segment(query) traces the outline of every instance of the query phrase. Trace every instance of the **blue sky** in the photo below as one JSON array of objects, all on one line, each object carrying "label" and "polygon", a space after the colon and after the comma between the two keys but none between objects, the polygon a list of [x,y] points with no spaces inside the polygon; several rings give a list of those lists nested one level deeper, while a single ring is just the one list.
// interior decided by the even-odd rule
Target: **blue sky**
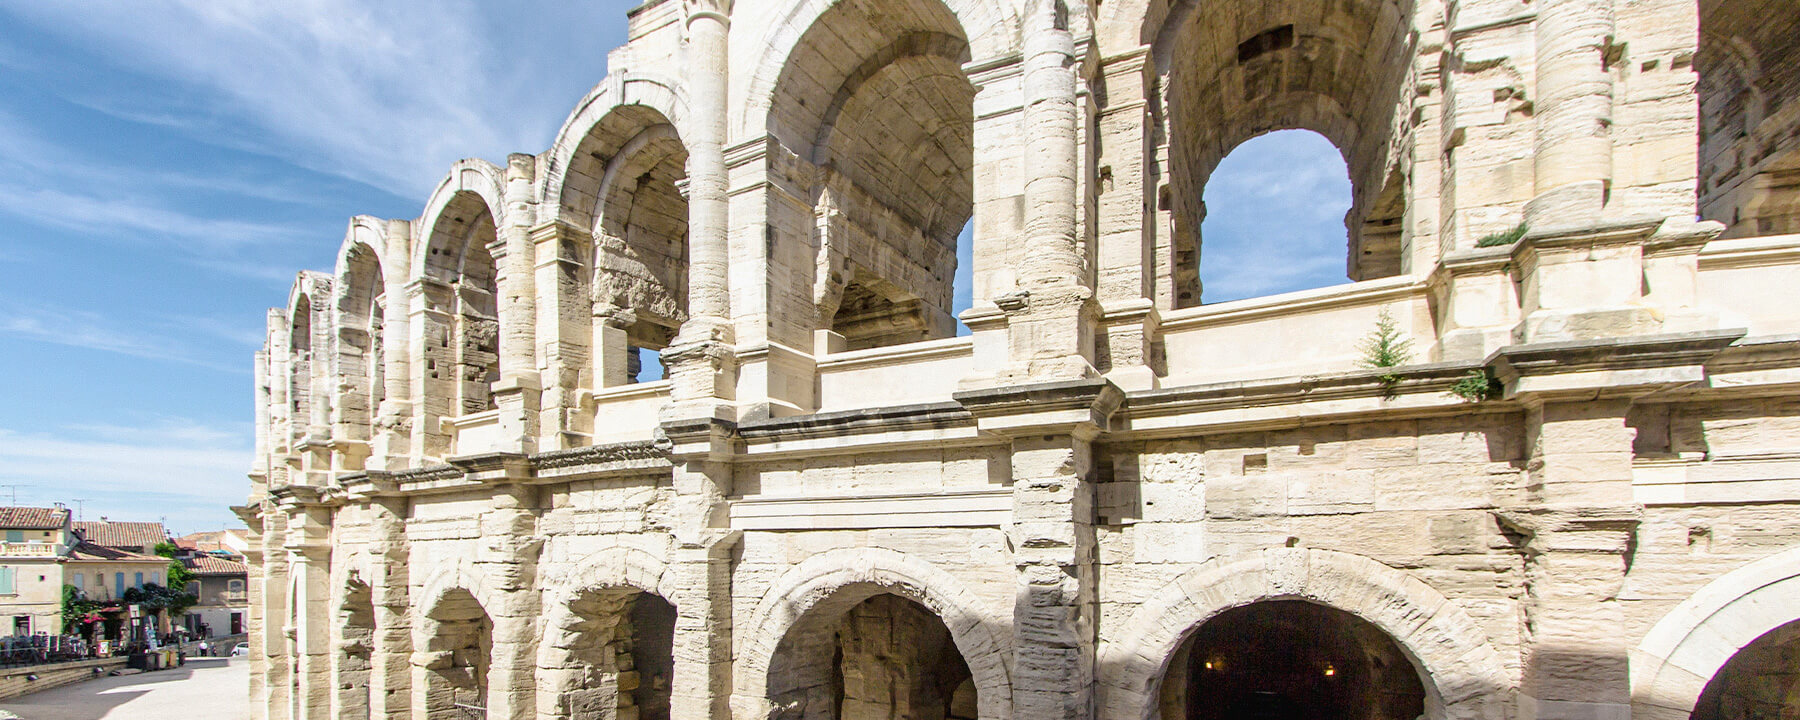
[{"label": "blue sky", "polygon": [[[180,533],[236,524],[226,507],[245,501],[251,446],[251,355],[261,343],[265,308],[283,305],[295,270],[329,270],[350,215],[415,218],[432,187],[456,159],[543,151],[573,105],[605,74],[605,52],[623,42],[625,2],[554,0],[520,3],[323,0],[144,0],[108,2],[0,1],[0,194],[0,504],[80,503],[85,518],[162,519]],[[1343,212],[1349,195],[1341,163],[1321,137],[1280,132],[1241,147],[1220,170],[1242,164],[1247,179],[1209,186],[1203,275],[1210,301],[1343,282]],[[1295,220],[1293,231],[1258,235],[1271,216]]]}]

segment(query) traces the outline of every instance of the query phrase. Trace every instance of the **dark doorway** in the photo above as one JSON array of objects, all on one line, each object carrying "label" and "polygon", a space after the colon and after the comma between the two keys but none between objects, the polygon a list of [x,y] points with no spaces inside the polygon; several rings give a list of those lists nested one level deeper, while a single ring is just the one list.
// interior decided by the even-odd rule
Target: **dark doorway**
[{"label": "dark doorway", "polygon": [[1164,717],[1203,720],[1411,720],[1423,714],[1424,693],[1417,672],[1392,639],[1375,626],[1348,613],[1302,601],[1283,600],[1258,603],[1226,611],[1200,627],[1187,642],[1165,681]]},{"label": "dark doorway", "polygon": [[1692,720],[1753,720],[1800,717],[1800,620],[1773,629],[1738,651],[1707,684],[1691,715]]}]

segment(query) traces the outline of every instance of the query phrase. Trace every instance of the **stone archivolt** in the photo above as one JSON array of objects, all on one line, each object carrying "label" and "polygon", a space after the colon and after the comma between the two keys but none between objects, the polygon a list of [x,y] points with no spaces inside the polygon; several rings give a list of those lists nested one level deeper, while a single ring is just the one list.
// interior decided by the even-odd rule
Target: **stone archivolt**
[{"label": "stone archivolt", "polygon": [[[1778,601],[1800,575],[1800,303],[1800,214],[1796,17],[1788,0],[1348,0],[1332,3],[1172,0],[773,0],[751,3],[651,1],[631,11],[629,39],[544,153],[456,163],[415,220],[352,219],[333,273],[301,273],[257,357],[257,454],[244,518],[253,531],[251,686],[258,718],[808,718],[1207,718],[1232,714],[1358,718],[1719,717],[1795,712],[1800,607]],[[1236,144],[1285,128],[1318,131],[1341,149],[1354,186],[1344,286],[1208,305],[1200,285],[1202,190]],[[1415,345],[1417,365],[1364,369],[1357,346],[1385,316]],[[959,235],[972,235],[973,308],[951,315]],[[666,379],[637,381],[653,356]]]}]

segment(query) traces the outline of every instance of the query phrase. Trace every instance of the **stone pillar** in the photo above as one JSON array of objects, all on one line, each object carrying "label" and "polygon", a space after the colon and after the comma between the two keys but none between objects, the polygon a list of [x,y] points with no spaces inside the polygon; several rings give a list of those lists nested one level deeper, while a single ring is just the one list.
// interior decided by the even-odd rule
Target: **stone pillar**
[{"label": "stone pillar", "polygon": [[374,360],[383,364],[383,399],[375,410],[371,466],[375,469],[396,470],[407,466],[412,424],[412,408],[415,389],[411,367],[411,350],[409,321],[417,310],[410,305],[415,298],[407,291],[409,283],[411,222],[394,219],[388,223],[387,246],[384,252],[386,272],[383,277],[386,305],[384,309],[382,335],[384,339],[382,357]]},{"label": "stone pillar", "polygon": [[532,183],[535,176],[535,159],[528,154],[509,155],[504,194],[507,222],[497,229],[497,241],[490,249],[498,273],[496,306],[500,331],[499,344],[500,379],[493,391],[503,433],[508,440],[508,450],[526,453],[536,452],[538,413],[542,398],[539,368],[535,353],[536,306],[534,245],[531,233],[533,205],[531,201]]},{"label": "stone pillar", "polygon": [[[495,487],[491,507],[480,520],[482,543],[475,562],[494,586],[486,609],[493,624],[487,720],[534,720],[536,689],[535,684],[539,599],[535,586],[537,557],[542,543],[536,529],[537,487],[504,481]],[[514,478],[527,467],[508,468],[508,475]]]},{"label": "stone pillar", "polygon": [[410,279],[404,289],[410,315],[408,340],[410,361],[412,416],[411,459],[418,462],[441,457],[448,451],[448,437],[440,426],[440,419],[457,416],[456,402],[455,359],[452,347],[454,319],[447,309],[451,307],[451,288],[441,281],[428,277]]},{"label": "stone pillar", "polygon": [[672,384],[671,393],[681,415],[721,417],[729,412],[715,400],[730,400],[735,386],[729,278],[728,174],[724,152],[727,130],[729,18],[732,0],[686,0],[687,47],[685,75],[691,113],[684,142],[688,151],[689,249],[688,318],[662,357]]},{"label": "stone pillar", "polygon": [[553,221],[535,227],[530,234],[535,245],[538,300],[536,330],[543,386],[538,447],[540,451],[563,449],[586,443],[571,433],[591,433],[590,419],[580,407],[580,390],[604,386],[592,373],[590,315],[592,302],[589,287],[593,270],[585,260],[592,255],[590,232]]},{"label": "stone pillar", "polygon": [[730,580],[730,551],[738,536],[729,529],[726,498],[732,487],[732,425],[712,419],[680,423],[664,422],[663,429],[669,440],[675,492],[674,531],[677,549],[670,571],[676,577],[676,623],[673,641],[674,667],[671,685],[671,717],[697,720],[730,718],[732,627]]},{"label": "stone pillar", "polygon": [[1013,519],[1009,530],[1018,574],[1013,623],[1014,663],[1012,677],[1014,718],[1081,720],[1094,717],[1096,590],[1095,490],[1091,477],[1091,443],[1124,399],[1121,390],[1103,380],[1082,380],[962,392],[954,396],[975,416],[980,430],[1012,437]]},{"label": "stone pillar", "polygon": [[1074,41],[1068,26],[1070,19],[1055,0],[1041,0],[1029,9],[1025,20],[1023,73],[1026,185],[1024,189],[1025,253],[1020,267],[1018,290],[994,300],[1007,316],[1009,331],[1009,362],[1000,374],[1000,382],[1094,377],[1097,373],[1091,363],[1094,304],[1078,239],[1079,116]]},{"label": "stone pillar", "polygon": [[411,666],[412,634],[409,589],[409,552],[406,540],[405,522],[407,499],[399,496],[379,496],[370,499],[372,550],[377,566],[368,580],[375,612],[375,629],[369,679],[372,701],[370,720],[405,720],[411,716]]},{"label": "stone pillar", "polygon": [[[293,683],[291,655],[286,631],[290,623],[289,612],[290,589],[286,525],[286,516],[269,501],[260,509],[263,525],[262,547],[263,571],[256,589],[260,601],[257,615],[252,620],[249,644],[253,659],[252,699],[260,699],[266,720],[293,720],[291,700]],[[260,673],[253,669],[260,665]]]},{"label": "stone pillar", "polygon": [[1536,93],[1534,111],[1537,133],[1535,149],[1535,195],[1526,207],[1526,223],[1539,228],[1587,224],[1599,221],[1606,204],[1612,176],[1612,142],[1611,137],[1613,85],[1606,54],[1611,51],[1614,31],[1611,0],[1543,0],[1538,4],[1536,24]]},{"label": "stone pillar", "polygon": [[297,694],[294,700],[295,720],[326,720],[331,718],[332,660],[332,594],[330,590],[330,508],[316,502],[317,498],[307,493],[302,497],[282,503],[289,516],[288,554],[292,592],[291,625],[288,629],[294,651],[293,659],[297,664]]},{"label": "stone pillar", "polygon": [[267,518],[262,513],[259,504],[232,507],[248,528],[244,557],[247,568],[245,622],[247,636],[249,672],[248,687],[250,720],[268,720],[271,716],[267,695],[268,659],[265,640],[268,625],[265,604],[267,598],[266,571],[266,535],[264,531]]}]

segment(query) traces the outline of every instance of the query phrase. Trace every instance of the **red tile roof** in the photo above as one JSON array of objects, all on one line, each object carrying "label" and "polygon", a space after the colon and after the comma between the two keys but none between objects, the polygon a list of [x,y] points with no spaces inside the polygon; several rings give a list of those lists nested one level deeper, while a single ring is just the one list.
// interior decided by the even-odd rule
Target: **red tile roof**
[{"label": "red tile roof", "polygon": [[154,561],[167,562],[167,558],[97,545],[89,542],[81,542],[71,549],[68,559],[78,561]]},{"label": "red tile roof", "polygon": [[230,559],[212,555],[200,554],[183,560],[183,564],[198,575],[242,575],[247,574],[247,566],[243,563]]},{"label": "red tile roof", "polygon": [[81,521],[73,524],[74,529],[85,541],[98,545],[115,548],[150,548],[169,538],[161,522],[102,521]]},{"label": "red tile roof", "polygon": [[0,529],[18,529],[51,530],[62,528],[69,518],[69,510],[61,508],[22,507],[0,507]]}]

